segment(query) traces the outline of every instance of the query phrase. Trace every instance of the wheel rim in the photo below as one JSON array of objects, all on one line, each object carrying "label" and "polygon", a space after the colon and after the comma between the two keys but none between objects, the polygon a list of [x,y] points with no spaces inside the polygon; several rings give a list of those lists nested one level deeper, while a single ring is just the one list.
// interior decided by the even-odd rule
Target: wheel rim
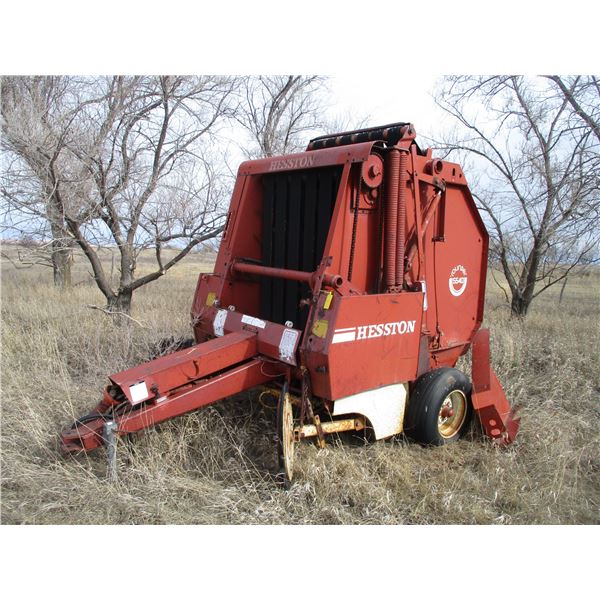
[{"label": "wheel rim", "polygon": [[291,482],[293,476],[294,458],[294,431],[293,414],[291,398],[289,393],[285,392],[281,400],[282,404],[281,408],[282,412],[280,422],[280,429],[279,433],[280,439],[280,466],[284,473],[287,479]]},{"label": "wheel rim", "polygon": [[465,394],[459,390],[453,390],[443,401],[438,414],[438,429],[439,433],[442,437],[447,439],[456,435],[460,430],[465,421],[467,410],[467,400]]}]

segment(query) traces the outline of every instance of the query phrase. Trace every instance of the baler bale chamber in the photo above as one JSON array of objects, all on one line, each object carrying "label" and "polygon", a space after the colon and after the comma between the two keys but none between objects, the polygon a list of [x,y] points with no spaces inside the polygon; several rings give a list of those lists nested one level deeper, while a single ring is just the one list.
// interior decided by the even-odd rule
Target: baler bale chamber
[{"label": "baler bale chamber", "polygon": [[[244,162],[239,168],[214,273],[200,274],[191,313],[196,344],[113,376],[97,408],[62,433],[62,448],[69,452],[87,451],[105,444],[108,430],[122,436],[261,385],[278,397],[277,438],[280,475],[284,482],[292,481],[294,444],[312,436],[322,447],[328,434],[371,427],[377,440],[405,432],[413,441],[440,446],[461,437],[473,412],[479,416],[485,434],[503,446],[514,440],[519,424],[489,363],[489,332],[482,329],[489,238],[459,165],[438,159],[417,146],[414,127],[407,122],[388,125],[312,139],[304,153]],[[472,350],[471,378],[454,368],[458,358]]]}]

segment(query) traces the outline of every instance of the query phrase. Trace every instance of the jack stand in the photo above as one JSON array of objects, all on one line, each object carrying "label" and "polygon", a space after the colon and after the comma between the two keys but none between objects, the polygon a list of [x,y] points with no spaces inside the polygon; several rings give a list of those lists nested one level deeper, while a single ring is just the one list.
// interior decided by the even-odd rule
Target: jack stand
[{"label": "jack stand", "polygon": [[118,427],[114,421],[109,421],[104,424],[103,435],[106,443],[107,453],[107,479],[113,483],[117,481],[118,477],[117,466],[116,443],[116,437],[115,432]]}]

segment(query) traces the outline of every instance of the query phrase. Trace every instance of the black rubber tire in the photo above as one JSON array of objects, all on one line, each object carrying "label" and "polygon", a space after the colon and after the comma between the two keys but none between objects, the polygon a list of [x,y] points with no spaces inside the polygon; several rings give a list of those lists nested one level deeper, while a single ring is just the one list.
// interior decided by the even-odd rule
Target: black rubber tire
[{"label": "black rubber tire", "polygon": [[[471,390],[471,383],[467,376],[457,369],[444,367],[426,373],[419,378],[412,387],[404,420],[404,432],[408,437],[417,442],[428,445],[443,445],[454,442],[464,434],[472,417]],[[442,405],[452,392],[459,390],[463,394],[466,400],[466,413],[462,422],[458,425],[456,433],[446,438],[440,432],[438,418]]]}]

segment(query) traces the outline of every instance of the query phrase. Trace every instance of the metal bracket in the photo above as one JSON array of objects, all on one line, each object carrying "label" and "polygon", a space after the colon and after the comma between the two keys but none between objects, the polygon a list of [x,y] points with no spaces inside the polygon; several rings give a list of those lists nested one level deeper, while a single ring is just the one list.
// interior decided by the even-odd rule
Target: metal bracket
[{"label": "metal bracket", "polygon": [[[313,421],[317,431],[318,444],[319,448],[324,449],[326,445],[325,439],[325,435],[321,423],[319,415],[313,415]],[[312,408],[311,411],[312,413]]]},{"label": "metal bracket", "polygon": [[498,379],[490,364],[490,350],[489,329],[480,329],[474,336],[471,344],[472,362],[472,380],[473,384],[472,397],[472,403],[487,436],[493,439],[500,445],[504,446],[513,442],[519,429],[520,419],[515,417],[517,408],[510,405]]},{"label": "metal bracket", "polygon": [[304,370],[302,381],[301,415],[300,422],[301,428],[304,424],[305,416],[313,423],[316,429],[317,439],[318,446],[322,449],[326,447],[325,434],[322,427],[319,416],[314,414],[311,401],[310,381],[308,372]]}]

